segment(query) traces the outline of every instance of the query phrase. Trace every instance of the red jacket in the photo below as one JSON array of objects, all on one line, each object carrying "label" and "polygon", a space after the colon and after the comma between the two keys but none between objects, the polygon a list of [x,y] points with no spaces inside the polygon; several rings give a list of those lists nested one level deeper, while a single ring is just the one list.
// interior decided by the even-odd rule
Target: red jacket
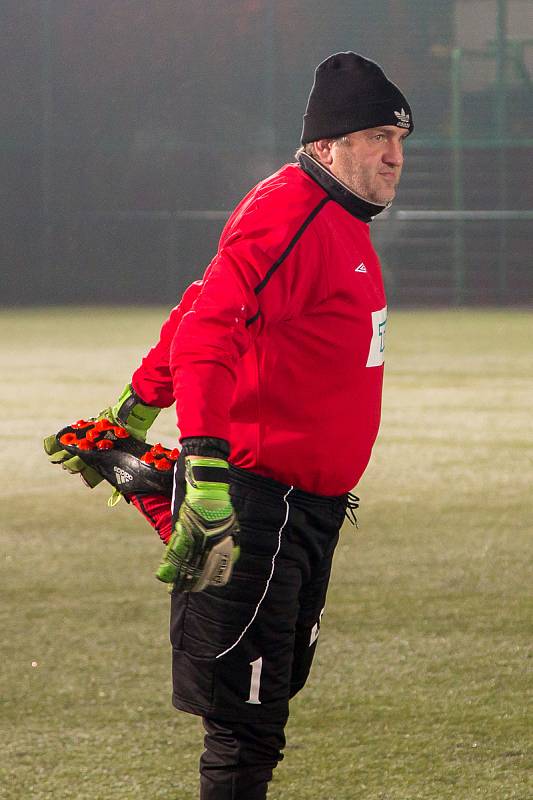
[{"label": "red jacket", "polygon": [[191,285],[162,328],[160,342],[148,353],[132,380],[135,390],[148,403],[167,407],[175,400],[181,437],[208,436],[229,440],[231,449],[230,461],[235,465],[320,495],[339,495],[355,487],[369,460],[380,422],[386,304],[379,262],[370,240],[368,220],[383,208],[360,200],[309,157],[302,156],[299,164],[287,165],[255,187],[236,208],[224,228],[217,253],[200,282]]}]

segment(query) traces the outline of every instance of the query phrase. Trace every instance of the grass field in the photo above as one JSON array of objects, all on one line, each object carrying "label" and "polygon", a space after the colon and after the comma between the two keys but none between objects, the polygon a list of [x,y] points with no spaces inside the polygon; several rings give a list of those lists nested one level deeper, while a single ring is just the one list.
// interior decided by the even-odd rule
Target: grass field
[{"label": "grass field", "polygon": [[[383,428],[371,465],[359,489],[362,500],[357,531],[346,525],[338,553],[316,661],[308,688],[293,702],[285,761],[278,769],[269,797],[276,800],[522,800],[533,797],[531,690],[532,634],[533,313],[492,311],[393,312],[389,324]],[[0,313],[2,411],[0,576],[2,641],[0,700],[0,797],[4,799],[193,800],[197,795],[197,766],[202,734],[199,720],[173,711],[170,704],[170,652],[167,635],[168,602],[164,587],[152,578],[162,550],[156,536],[124,503],[109,511],[102,486],[90,493],[79,481],[50,466],[41,450],[42,437],[78,417],[95,412],[116,398],[140,356],[157,333],[162,311],[73,309]],[[157,437],[171,444],[174,426],[172,411],[157,423]]]}]

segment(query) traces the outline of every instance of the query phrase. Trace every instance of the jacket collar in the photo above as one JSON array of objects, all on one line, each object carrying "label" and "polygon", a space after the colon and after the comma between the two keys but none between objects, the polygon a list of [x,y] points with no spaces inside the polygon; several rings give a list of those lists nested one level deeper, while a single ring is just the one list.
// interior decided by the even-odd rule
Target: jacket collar
[{"label": "jacket collar", "polygon": [[304,152],[297,154],[297,159],[301,168],[325,190],[330,197],[341,205],[353,216],[366,223],[370,222],[376,215],[389,208],[391,204],[381,205],[372,203],[359,196],[352,191],[342,182],[313,158]]}]

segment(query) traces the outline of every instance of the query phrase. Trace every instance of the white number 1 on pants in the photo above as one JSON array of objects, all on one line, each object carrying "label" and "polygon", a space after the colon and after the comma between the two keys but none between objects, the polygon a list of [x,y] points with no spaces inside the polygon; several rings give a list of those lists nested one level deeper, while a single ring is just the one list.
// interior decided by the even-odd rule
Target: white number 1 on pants
[{"label": "white number 1 on pants", "polygon": [[249,664],[252,668],[249,699],[245,702],[252,704],[261,704],[259,697],[260,682],[262,666],[262,656]]}]

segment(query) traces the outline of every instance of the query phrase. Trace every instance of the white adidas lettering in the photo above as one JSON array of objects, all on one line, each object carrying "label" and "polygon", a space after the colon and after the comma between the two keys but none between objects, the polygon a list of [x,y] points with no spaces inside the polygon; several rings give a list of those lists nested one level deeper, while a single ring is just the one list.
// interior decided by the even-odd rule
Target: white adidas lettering
[{"label": "white adidas lettering", "polygon": [[133,480],[133,476],[129,473],[121,468],[114,466],[114,470],[118,484],[121,485]]}]

